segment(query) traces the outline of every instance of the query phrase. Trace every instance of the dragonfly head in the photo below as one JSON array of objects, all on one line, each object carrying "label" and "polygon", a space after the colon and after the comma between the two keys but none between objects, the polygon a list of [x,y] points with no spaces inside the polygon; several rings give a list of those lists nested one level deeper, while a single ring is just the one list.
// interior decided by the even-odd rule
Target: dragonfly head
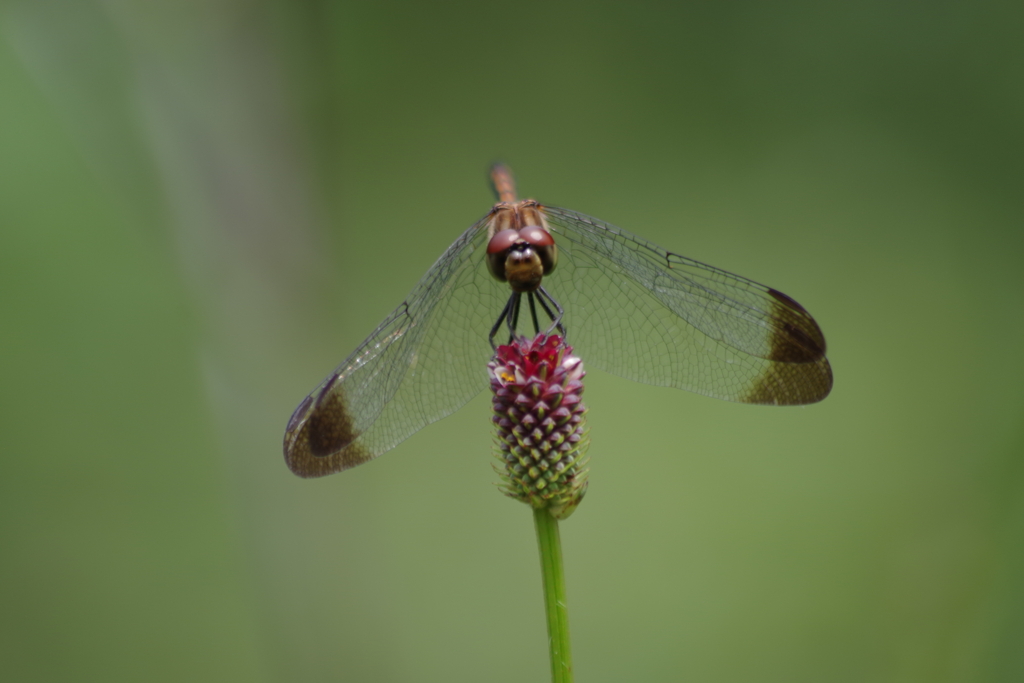
[{"label": "dragonfly head", "polygon": [[499,281],[509,283],[514,292],[533,292],[540,286],[543,276],[550,274],[557,264],[557,247],[551,234],[542,227],[533,225],[517,230],[509,228],[495,233],[488,243],[486,260],[489,271]]}]

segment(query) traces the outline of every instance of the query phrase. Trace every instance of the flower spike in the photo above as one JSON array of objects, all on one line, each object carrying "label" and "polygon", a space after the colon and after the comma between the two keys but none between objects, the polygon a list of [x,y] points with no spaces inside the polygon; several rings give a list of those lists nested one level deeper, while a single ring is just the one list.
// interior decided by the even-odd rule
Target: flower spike
[{"label": "flower spike", "polygon": [[586,407],[581,398],[585,373],[582,361],[558,334],[527,339],[519,336],[511,344],[499,346],[488,366],[496,431],[494,454],[500,464],[495,465],[503,493],[536,509],[546,509],[556,519],[562,520],[571,515],[581,501],[587,489],[588,459],[585,454],[590,442],[585,422]]}]

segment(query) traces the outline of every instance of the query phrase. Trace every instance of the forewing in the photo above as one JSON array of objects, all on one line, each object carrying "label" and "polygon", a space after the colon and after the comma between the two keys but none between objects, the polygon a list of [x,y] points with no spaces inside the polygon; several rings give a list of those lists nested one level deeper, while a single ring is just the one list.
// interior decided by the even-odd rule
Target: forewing
[{"label": "forewing", "polygon": [[460,236],[427,272],[405,300],[296,410],[285,433],[285,460],[294,473],[304,477],[317,477],[350,468],[384,453],[426,425],[454,412],[487,386],[486,363],[493,352],[487,339],[490,328],[501,311],[509,292],[487,274],[484,262],[488,214]]},{"label": "forewing", "polygon": [[832,387],[832,372],[825,355],[825,340],[816,322],[798,303],[781,292],[671,252],[602,221],[565,209],[543,206],[543,213],[559,247],[559,263],[554,273],[545,278],[545,288],[564,306],[567,337],[585,362],[618,375],[649,384],[671,386],[726,400],[783,405],[811,403],[825,398]]}]

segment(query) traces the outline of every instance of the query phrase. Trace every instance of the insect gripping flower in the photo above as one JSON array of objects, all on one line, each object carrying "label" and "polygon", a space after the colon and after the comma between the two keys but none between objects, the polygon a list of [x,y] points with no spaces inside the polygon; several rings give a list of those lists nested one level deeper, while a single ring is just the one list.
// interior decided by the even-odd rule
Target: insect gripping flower
[{"label": "insect gripping flower", "polygon": [[587,489],[588,459],[584,456],[590,443],[585,423],[586,408],[582,401],[584,369],[581,361],[559,335],[539,335],[533,339],[517,338],[510,344],[499,346],[488,365],[496,431],[495,456],[501,464],[494,467],[501,478],[503,493],[536,508],[546,508],[555,519],[566,519],[580,503]]}]

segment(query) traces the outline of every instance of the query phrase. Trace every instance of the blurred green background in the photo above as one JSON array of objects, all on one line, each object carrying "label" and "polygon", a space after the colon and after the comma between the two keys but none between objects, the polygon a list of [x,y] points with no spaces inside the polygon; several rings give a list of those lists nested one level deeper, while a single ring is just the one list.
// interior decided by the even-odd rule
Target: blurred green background
[{"label": "blurred green background", "polygon": [[279,451],[285,422],[296,404],[385,317],[454,238],[491,206],[484,170],[495,158],[510,162],[524,195],[601,217],[673,250],[787,291],[815,314],[828,339],[837,385],[825,403],[805,408],[774,409],[732,404],[589,373],[593,465],[588,499],[563,528],[578,681],[1019,681],[1024,679],[1024,10],[1020,3],[355,3],[218,0],[166,2],[15,0],[0,5],[0,678],[6,681],[543,681],[549,676],[539,573],[529,509],[497,495],[491,468],[487,396],[425,429],[379,460],[341,475],[307,482],[288,473]]}]

